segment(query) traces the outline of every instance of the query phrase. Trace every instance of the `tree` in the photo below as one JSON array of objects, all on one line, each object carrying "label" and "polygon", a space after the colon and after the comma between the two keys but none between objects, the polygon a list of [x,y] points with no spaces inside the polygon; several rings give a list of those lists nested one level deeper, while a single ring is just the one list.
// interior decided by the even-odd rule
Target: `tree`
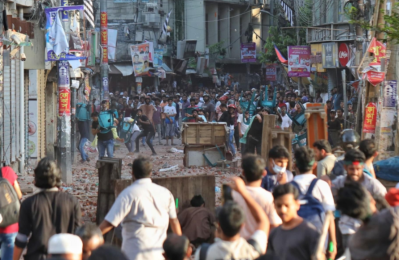
[{"label": "tree", "polygon": [[265,52],[260,55],[259,60],[262,63],[271,63],[279,61],[274,48],[275,44],[285,58],[287,55],[287,46],[296,45],[296,37],[293,30],[286,30],[282,31],[276,26],[271,26],[269,30],[269,35],[266,40],[265,48]]}]

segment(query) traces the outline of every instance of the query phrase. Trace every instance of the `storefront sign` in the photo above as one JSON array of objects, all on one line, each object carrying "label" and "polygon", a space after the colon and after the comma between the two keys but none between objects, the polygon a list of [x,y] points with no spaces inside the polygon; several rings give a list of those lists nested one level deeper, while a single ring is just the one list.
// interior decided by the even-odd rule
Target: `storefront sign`
[{"label": "storefront sign", "polygon": [[266,80],[269,81],[276,81],[276,64],[267,64],[266,67]]},{"label": "storefront sign", "polygon": [[150,43],[146,42],[148,43],[144,43],[135,45],[130,45],[130,48],[133,65],[133,70],[136,77],[139,76],[149,75],[149,70],[151,69],[150,65],[150,61],[152,61],[152,57],[154,56],[153,50],[152,52],[150,48]]},{"label": "storefront sign", "polygon": [[397,81],[395,80],[391,80],[393,81],[385,81],[384,92],[383,107],[396,107],[397,88]]},{"label": "storefront sign", "polygon": [[59,116],[64,116],[62,115],[70,116],[71,112],[70,107],[70,89],[60,89],[59,92]]},{"label": "storefront sign", "polygon": [[350,58],[350,53],[348,45],[345,43],[340,43],[338,50],[338,58],[341,66],[345,68],[348,63]]},{"label": "storefront sign", "polygon": [[337,57],[337,45],[335,42],[331,42],[329,43],[323,43],[322,46],[322,60],[323,68],[335,68],[337,67],[336,63]]},{"label": "storefront sign", "polygon": [[241,46],[241,62],[244,63],[252,62],[256,62],[256,43],[252,42],[253,43],[242,43]]},{"label": "storefront sign", "polygon": [[383,72],[369,71],[366,73],[366,77],[369,82],[374,86],[378,85],[379,84],[383,81],[385,77],[385,73]]},{"label": "storefront sign", "polygon": [[363,132],[366,133],[370,133],[374,134],[375,133],[377,117],[377,107],[375,103],[370,102],[366,107],[365,110],[365,114],[363,128]]},{"label": "storefront sign", "polygon": [[288,76],[291,77],[310,77],[310,57],[311,53],[310,46],[288,46]]},{"label": "storefront sign", "polygon": [[382,58],[386,58],[386,48],[384,44],[376,40],[376,38],[373,38],[369,46],[368,51],[369,52],[374,54],[374,60],[368,65],[381,65],[381,60]]}]

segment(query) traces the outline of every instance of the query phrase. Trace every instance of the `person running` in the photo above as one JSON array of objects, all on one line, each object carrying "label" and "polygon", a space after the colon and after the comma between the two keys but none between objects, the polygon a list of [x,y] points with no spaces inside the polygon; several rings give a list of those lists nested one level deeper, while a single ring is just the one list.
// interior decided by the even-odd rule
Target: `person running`
[{"label": "person running", "polygon": [[141,109],[137,109],[137,118],[138,122],[137,123],[142,129],[141,133],[137,136],[135,141],[136,143],[136,148],[135,153],[139,153],[139,144],[140,140],[142,137],[146,137],[146,142],[147,144],[150,148],[152,152],[152,155],[157,155],[151,143],[151,139],[153,138],[155,134],[155,130],[153,125],[151,121],[144,115],[143,114]]}]

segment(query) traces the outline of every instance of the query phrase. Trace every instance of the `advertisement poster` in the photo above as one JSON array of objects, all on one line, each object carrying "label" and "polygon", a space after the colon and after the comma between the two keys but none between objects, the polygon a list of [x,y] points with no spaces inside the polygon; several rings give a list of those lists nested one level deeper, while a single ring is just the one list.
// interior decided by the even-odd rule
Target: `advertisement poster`
[{"label": "advertisement poster", "polygon": [[65,32],[62,27],[61,20],[58,15],[58,12],[61,12],[63,16],[71,11],[83,11],[83,6],[62,6],[49,8],[45,8],[46,20],[46,32],[45,36],[46,46],[46,61],[76,60],[87,59],[83,56],[77,56],[73,53],[69,53],[69,45],[66,37]]},{"label": "advertisement poster", "polygon": [[393,80],[391,81],[385,81],[384,92],[383,107],[396,107],[397,88],[397,81]]},{"label": "advertisement poster", "polygon": [[155,49],[154,52],[154,56],[153,65],[155,68],[160,67],[163,63],[163,49]]},{"label": "advertisement poster", "polygon": [[311,53],[310,46],[288,46],[288,76],[291,77],[310,77],[310,57]]},{"label": "advertisement poster", "polygon": [[85,78],[85,87],[84,94],[86,101],[89,101],[90,99],[90,95],[91,89],[89,79],[89,75],[86,75]]},{"label": "advertisement poster", "polygon": [[250,43],[242,43],[241,46],[241,62],[244,63],[252,62],[256,62],[256,43],[252,43],[254,42]]},{"label": "advertisement poster", "polygon": [[131,45],[130,44],[130,48],[133,65],[133,70],[136,77],[139,76],[148,75],[150,69],[150,60],[151,62],[154,55],[154,53],[150,51],[150,44],[148,43],[141,43],[143,44]]},{"label": "advertisement poster", "polygon": [[383,72],[372,71],[368,71],[366,74],[367,80],[368,81],[374,86],[375,86],[383,82],[385,77],[385,73]]},{"label": "advertisement poster", "polygon": [[377,107],[375,103],[370,102],[366,107],[365,110],[365,115],[364,120],[363,131],[364,133],[368,133],[375,134],[377,115]]},{"label": "advertisement poster", "polygon": [[59,92],[59,116],[63,116],[64,114],[68,117],[71,113],[70,104],[70,89],[60,89]]},{"label": "advertisement poster", "polygon": [[38,109],[37,104],[37,100],[29,100],[29,116],[28,121],[29,119],[28,126],[28,136],[29,134],[28,151],[29,157],[33,158],[37,158],[37,145],[38,141],[37,126],[38,123],[37,114]]},{"label": "advertisement poster", "polygon": [[266,64],[266,80],[269,81],[276,81],[276,71],[277,67],[276,64]]}]

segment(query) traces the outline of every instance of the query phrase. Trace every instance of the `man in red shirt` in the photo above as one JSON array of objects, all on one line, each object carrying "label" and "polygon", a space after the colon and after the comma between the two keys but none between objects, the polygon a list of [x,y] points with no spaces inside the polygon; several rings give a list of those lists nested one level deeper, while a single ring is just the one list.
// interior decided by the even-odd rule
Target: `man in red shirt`
[{"label": "man in red shirt", "polygon": [[[12,260],[13,258],[14,242],[18,232],[19,227],[17,222],[8,226],[4,228],[0,228],[0,258],[3,260]],[[11,167],[7,166],[2,168],[1,169],[2,177],[9,181],[14,188],[20,200],[23,197],[17,180],[17,176]]]}]

